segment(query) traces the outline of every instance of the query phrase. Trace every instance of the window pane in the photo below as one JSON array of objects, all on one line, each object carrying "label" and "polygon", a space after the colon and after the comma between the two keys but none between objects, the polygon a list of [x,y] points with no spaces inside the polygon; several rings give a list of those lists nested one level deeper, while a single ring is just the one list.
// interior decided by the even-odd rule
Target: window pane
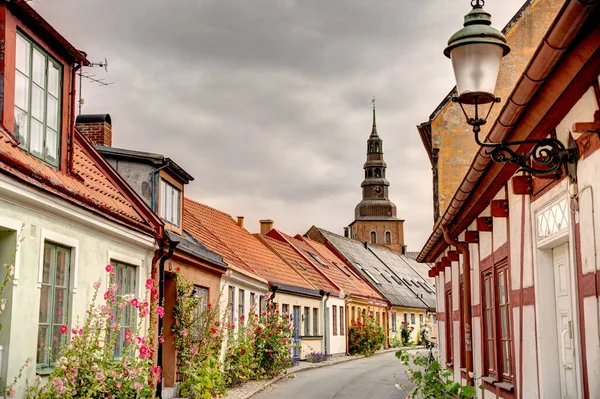
[{"label": "window pane", "polygon": [[66,310],[67,294],[67,290],[63,288],[56,288],[54,296],[54,315],[53,324],[59,326],[66,323],[67,317]]},{"label": "window pane", "polygon": [[17,138],[23,147],[27,148],[28,140],[28,115],[24,112],[19,109],[20,108],[14,107],[15,114],[14,133],[16,138]]},{"label": "window pane", "polygon": [[63,335],[60,331],[60,326],[62,325],[54,323],[53,325],[52,332],[51,344],[52,352],[52,356],[50,360],[52,361],[57,358],[57,356],[59,352],[60,346],[66,336],[67,335]]},{"label": "window pane", "polygon": [[160,188],[161,195],[159,216],[163,218],[165,218],[166,214],[166,183],[163,181],[161,181]]},{"label": "window pane", "polygon": [[15,105],[25,111],[29,111],[29,79],[24,75],[19,72],[16,72],[15,77]]},{"label": "window pane", "polygon": [[173,220],[173,224],[174,224],[178,226],[180,225],[179,219],[180,211],[181,197],[181,193],[178,189],[174,189],[174,199]]},{"label": "window pane", "polygon": [[29,151],[33,154],[40,157],[42,156],[43,148],[43,125],[33,119],[31,121],[30,142]]},{"label": "window pane", "polygon": [[29,73],[31,44],[19,34],[17,34],[16,49],[16,66],[18,70],[24,73],[29,77]]},{"label": "window pane", "polygon": [[168,221],[172,220],[172,200],[173,202],[172,190],[171,186],[167,184],[165,184],[166,198],[166,208],[165,219]]},{"label": "window pane", "polygon": [[49,128],[48,128],[46,132],[46,139],[45,143],[46,147],[46,154],[45,158],[48,163],[57,164],[58,158],[58,133]]},{"label": "window pane", "polygon": [[499,272],[498,275],[498,280],[499,300],[499,305],[502,305],[506,303],[505,298],[505,273],[503,272]]},{"label": "window pane", "polygon": [[52,294],[51,287],[44,285],[41,288],[40,296],[40,300],[39,321],[41,323],[50,323],[50,318]]},{"label": "window pane", "polygon": [[40,87],[33,83],[32,87],[31,110],[32,116],[41,122],[44,120],[44,90]]},{"label": "window pane", "polygon": [[61,250],[57,250],[56,271],[55,276],[55,282],[56,286],[62,287],[66,287],[68,283],[68,272],[69,260],[68,256],[69,256],[68,252]]},{"label": "window pane", "polygon": [[51,284],[51,264],[54,252],[53,247],[45,245],[44,250],[44,258],[43,262],[42,281],[43,284]]},{"label": "window pane", "polygon": [[486,279],[484,283],[485,288],[485,307],[488,308],[491,306],[490,287],[490,278]]},{"label": "window pane", "polygon": [[492,336],[492,325],[491,314],[491,310],[487,309],[489,310],[486,310],[486,319],[485,321],[487,326],[487,330],[488,338],[491,338]]},{"label": "window pane", "polygon": [[49,354],[45,349],[48,345],[48,331],[49,329],[47,325],[39,325],[38,330],[37,353],[37,364],[49,364]]},{"label": "window pane", "polygon": [[507,314],[507,306],[504,306],[500,308],[501,328],[501,335],[502,339],[506,339],[508,335],[508,330],[507,323],[508,325]]},{"label": "window pane", "polygon": [[60,70],[53,64],[49,60],[48,65],[48,92],[54,96],[54,97],[59,98],[60,74]]},{"label": "window pane", "polygon": [[493,346],[493,342],[492,340],[488,340],[488,369],[490,370],[494,370],[494,363]]},{"label": "window pane", "polygon": [[45,87],[45,69],[46,61],[45,56],[36,49],[33,49],[32,77],[33,81],[42,87]]},{"label": "window pane", "polygon": [[58,130],[58,100],[49,94],[47,97],[47,126],[55,130]]},{"label": "window pane", "polygon": [[510,361],[509,363],[510,356],[510,352],[509,345],[508,341],[504,341],[502,342],[503,350],[503,373],[506,375],[510,375],[511,371],[510,370]]}]

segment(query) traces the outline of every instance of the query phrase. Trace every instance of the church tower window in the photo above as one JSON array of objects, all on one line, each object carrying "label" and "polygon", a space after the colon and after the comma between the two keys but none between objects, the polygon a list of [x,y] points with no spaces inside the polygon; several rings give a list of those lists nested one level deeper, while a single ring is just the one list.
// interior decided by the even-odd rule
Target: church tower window
[{"label": "church tower window", "polygon": [[377,233],[374,231],[373,230],[370,234],[371,238],[371,243],[375,244],[376,242],[377,244]]},{"label": "church tower window", "polygon": [[387,231],[385,234],[385,243],[387,244],[391,244],[392,242],[392,236],[391,232]]}]

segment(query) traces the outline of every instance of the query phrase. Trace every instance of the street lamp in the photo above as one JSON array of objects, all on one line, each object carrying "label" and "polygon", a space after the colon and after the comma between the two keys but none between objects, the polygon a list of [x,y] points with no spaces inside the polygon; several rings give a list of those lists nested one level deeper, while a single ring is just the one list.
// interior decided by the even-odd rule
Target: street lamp
[{"label": "street lamp", "polygon": [[[495,143],[489,142],[481,142],[479,135],[482,125],[485,125],[494,105],[502,100],[494,94],[502,58],[510,52],[504,34],[491,26],[491,15],[483,10],[484,0],[471,0],[472,11],[465,15],[463,28],[452,35],[444,52],[447,57],[451,59],[457,84],[457,95],[451,99],[459,104],[468,124],[472,126],[476,144],[491,149],[485,152],[490,155],[495,162],[503,163],[510,162],[520,166],[520,170],[536,175],[549,175],[557,173],[562,166],[575,162],[578,156],[577,150],[570,145],[568,150],[560,140],[552,138]],[[533,145],[530,151],[519,154],[512,146]],[[474,117],[469,116],[464,108],[465,104],[474,106]],[[490,104],[486,114],[482,117],[481,105]]]}]

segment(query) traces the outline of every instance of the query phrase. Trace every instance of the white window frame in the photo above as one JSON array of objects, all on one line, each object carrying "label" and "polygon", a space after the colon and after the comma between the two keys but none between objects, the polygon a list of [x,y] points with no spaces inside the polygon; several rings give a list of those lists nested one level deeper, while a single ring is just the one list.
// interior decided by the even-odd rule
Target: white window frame
[{"label": "white window frame", "polygon": [[[165,178],[161,177],[160,180],[160,195],[158,207],[158,212],[161,219],[170,224],[177,227],[181,227],[182,212],[183,190]],[[177,214],[177,223],[173,222],[172,217],[174,216],[173,209],[171,209],[171,220],[166,217],[167,210],[166,193],[162,191],[170,187],[175,193],[175,191],[179,193],[178,199],[178,203],[176,208]],[[173,206],[173,201],[171,205]]]},{"label": "white window frame", "polygon": [[[78,267],[79,240],[65,235],[48,230],[44,228],[40,228],[39,243],[40,247],[39,251],[38,276],[37,288],[41,290],[43,277],[43,262],[44,246],[47,241],[62,246],[67,247],[71,249],[71,275],[70,280],[71,288],[70,292],[74,295],[77,293]],[[68,305],[71,307],[73,302]]]},{"label": "white window frame", "polygon": [[[107,259],[107,264],[114,260],[118,262],[127,264],[131,266],[135,266],[137,269],[136,277],[138,282],[136,289],[138,291],[134,294],[139,298],[143,297],[142,295],[142,287],[144,287],[145,276],[142,275],[142,270],[144,270],[144,263],[143,259],[136,257],[108,250]],[[102,279],[103,284],[107,285],[107,279]]]},{"label": "white window frame", "polygon": [[[16,240],[17,238],[14,265],[13,285],[18,285],[20,275],[21,253],[21,246],[22,242],[18,242],[21,240],[25,240],[27,238],[24,236],[25,224],[14,219],[8,218],[0,215],[0,226],[7,228],[16,232]],[[43,264],[43,258],[42,261]]]}]

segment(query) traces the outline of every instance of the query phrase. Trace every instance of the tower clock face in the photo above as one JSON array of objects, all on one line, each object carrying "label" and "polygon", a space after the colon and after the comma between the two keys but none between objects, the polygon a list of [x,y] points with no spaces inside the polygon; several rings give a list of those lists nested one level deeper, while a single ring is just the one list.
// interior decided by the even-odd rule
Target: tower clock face
[{"label": "tower clock face", "polygon": [[373,188],[373,192],[376,196],[380,196],[383,192],[383,187],[381,186],[376,186]]}]

